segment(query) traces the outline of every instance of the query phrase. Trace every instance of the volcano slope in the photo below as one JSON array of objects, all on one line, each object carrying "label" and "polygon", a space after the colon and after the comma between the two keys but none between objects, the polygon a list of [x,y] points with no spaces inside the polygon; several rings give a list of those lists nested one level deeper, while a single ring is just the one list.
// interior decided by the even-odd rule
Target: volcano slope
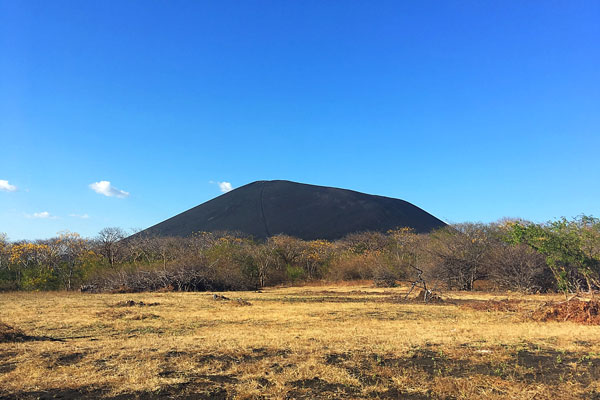
[{"label": "volcano slope", "polygon": [[261,239],[280,234],[284,234],[306,240],[322,239],[333,240],[354,232],[373,231],[383,232],[400,227],[409,227],[419,234],[446,226],[444,222],[416,206],[403,200],[367,194],[344,189],[304,184],[287,181],[277,180],[253,182],[197,206],[138,233],[143,235],[156,236],[188,236],[195,232],[235,231]]}]

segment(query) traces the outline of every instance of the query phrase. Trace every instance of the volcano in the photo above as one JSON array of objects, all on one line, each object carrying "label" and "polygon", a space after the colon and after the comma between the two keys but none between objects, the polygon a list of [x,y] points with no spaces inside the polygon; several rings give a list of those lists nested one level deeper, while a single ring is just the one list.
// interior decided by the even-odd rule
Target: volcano
[{"label": "volcano", "polygon": [[281,180],[257,181],[238,188],[199,205],[153,226],[139,233],[144,235],[159,236],[187,236],[197,232],[235,231],[261,239],[279,234],[283,234],[306,240],[324,239],[329,240],[339,239],[350,233],[369,231],[385,232],[391,229],[409,227],[418,233],[425,233],[446,226],[444,222],[416,206],[404,200],[362,193],[350,190],[305,184]]}]

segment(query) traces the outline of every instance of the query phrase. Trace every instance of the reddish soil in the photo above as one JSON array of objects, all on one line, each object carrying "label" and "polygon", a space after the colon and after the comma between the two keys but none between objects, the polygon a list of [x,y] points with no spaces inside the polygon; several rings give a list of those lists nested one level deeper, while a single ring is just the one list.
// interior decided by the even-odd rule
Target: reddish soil
[{"label": "reddish soil", "polygon": [[472,309],[480,311],[497,312],[516,312],[521,311],[520,305],[521,301],[517,300],[510,300],[506,299],[504,300],[470,301],[461,304],[461,307],[466,308]]},{"label": "reddish soil", "polygon": [[569,321],[589,325],[600,325],[600,302],[596,300],[587,301],[576,299],[559,303],[547,303],[533,314],[533,319],[540,321]]}]

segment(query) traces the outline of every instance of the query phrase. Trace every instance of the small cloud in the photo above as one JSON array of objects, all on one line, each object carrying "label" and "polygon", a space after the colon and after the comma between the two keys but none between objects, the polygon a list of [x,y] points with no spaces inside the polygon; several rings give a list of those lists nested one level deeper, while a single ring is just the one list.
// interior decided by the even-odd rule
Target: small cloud
[{"label": "small cloud", "polygon": [[226,193],[232,190],[233,190],[233,188],[230,182],[224,182],[226,181],[220,182],[216,182],[211,180],[211,181],[208,182],[211,184],[216,184],[218,185],[220,190],[222,193]]},{"label": "small cloud", "polygon": [[233,190],[233,188],[230,182],[218,182],[219,189],[220,189],[222,193],[226,193],[232,190]]},{"label": "small cloud", "polygon": [[70,217],[78,218],[83,219],[88,219],[90,218],[88,214],[86,213],[84,214],[69,214]]},{"label": "small cloud", "polygon": [[111,185],[110,181],[101,181],[93,183],[88,186],[97,193],[101,194],[108,197],[113,197],[124,198],[128,197],[130,193],[122,190],[118,189]]},{"label": "small cloud", "polygon": [[13,192],[17,190],[17,187],[13,185],[12,185],[6,180],[0,180],[0,190],[4,191]]},{"label": "small cloud", "polygon": [[42,211],[44,212],[38,212],[31,214],[26,214],[24,215],[28,218],[43,219],[57,219],[58,217],[52,215],[48,212],[46,211]]}]

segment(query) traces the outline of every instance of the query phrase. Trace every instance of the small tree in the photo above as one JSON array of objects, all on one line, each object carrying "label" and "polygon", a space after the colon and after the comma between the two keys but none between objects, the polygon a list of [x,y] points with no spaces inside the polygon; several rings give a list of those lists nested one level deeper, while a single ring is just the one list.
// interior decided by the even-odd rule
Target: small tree
[{"label": "small tree", "polygon": [[272,240],[268,240],[262,244],[255,244],[250,246],[249,250],[251,253],[257,271],[258,285],[260,287],[265,287],[271,275],[272,271],[276,268],[278,257],[276,250],[275,244]]},{"label": "small tree", "polygon": [[65,290],[73,290],[73,281],[76,276],[81,276],[82,272],[81,268],[87,255],[90,250],[90,243],[84,239],[77,233],[66,231],[61,233],[58,237],[49,241],[48,244],[50,250],[52,266],[56,274],[62,282]]},{"label": "small tree", "polygon": [[510,243],[496,246],[491,250],[490,259],[489,276],[500,288],[520,291],[521,292],[532,293],[546,290],[552,287],[553,283],[551,273],[546,263],[545,256],[529,246],[522,244],[511,245]]},{"label": "small tree", "polygon": [[463,290],[472,290],[475,282],[486,277],[489,252],[492,239],[486,226],[482,224],[465,223],[443,228],[431,234],[431,242],[429,248],[435,259],[434,270],[440,280],[444,280],[449,288]]},{"label": "small tree", "polygon": [[331,259],[333,247],[332,243],[324,240],[314,240],[312,241],[305,242],[304,248],[301,254],[300,264],[305,271],[308,279],[313,279],[322,277],[324,274],[325,270],[324,270],[328,263]]},{"label": "small tree", "polygon": [[18,289],[16,282],[16,278],[14,268],[11,268],[10,260],[11,250],[11,245],[5,233],[0,233],[0,291],[5,290],[11,290]]},{"label": "small tree", "polygon": [[105,257],[111,267],[114,267],[122,254],[123,250],[123,243],[120,242],[127,236],[123,229],[116,227],[107,227],[100,231],[96,239],[98,246],[98,252]]},{"label": "small tree", "polygon": [[51,289],[55,288],[55,276],[52,275],[52,270],[49,265],[49,259],[51,256],[50,248],[47,244],[41,243],[22,242],[13,244],[11,247],[9,262],[15,273],[17,286],[34,289]]}]

